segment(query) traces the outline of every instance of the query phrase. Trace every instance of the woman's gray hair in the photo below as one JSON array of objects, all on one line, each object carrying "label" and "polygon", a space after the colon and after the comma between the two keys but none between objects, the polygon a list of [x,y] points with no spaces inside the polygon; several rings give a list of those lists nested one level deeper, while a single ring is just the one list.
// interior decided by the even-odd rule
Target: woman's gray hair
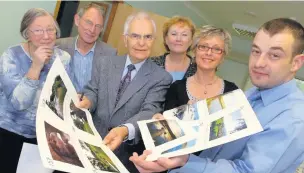
[{"label": "woman's gray hair", "polygon": [[77,15],[81,18],[84,14],[84,13],[90,9],[91,8],[93,8],[97,10],[104,19],[105,12],[103,8],[97,4],[91,3],[87,5],[88,6],[83,7],[78,10]]},{"label": "woman's gray hair", "polygon": [[214,36],[218,36],[221,37],[224,42],[224,55],[228,55],[231,48],[232,40],[230,33],[226,30],[222,28],[218,28],[214,26],[210,25],[206,25],[202,27],[198,29],[198,30],[195,34],[193,40],[192,48],[191,48],[193,52],[195,52],[199,42],[202,39]]},{"label": "woman's gray hair", "polygon": [[137,18],[135,19],[145,19],[150,20],[153,26],[154,32],[153,34],[156,34],[156,26],[155,22],[150,16],[148,13],[141,11],[142,12],[137,12],[132,14],[128,16],[125,22],[124,27],[123,35],[127,35],[128,33],[129,28],[130,24],[133,20],[133,19]]},{"label": "woman's gray hair", "polygon": [[50,13],[45,10],[41,8],[31,8],[33,9],[29,9],[24,15],[21,22],[20,31],[21,36],[26,40],[28,39],[28,28],[37,17],[44,16],[51,16],[53,20],[55,28],[56,28],[56,38],[60,38],[60,29],[57,22]]}]

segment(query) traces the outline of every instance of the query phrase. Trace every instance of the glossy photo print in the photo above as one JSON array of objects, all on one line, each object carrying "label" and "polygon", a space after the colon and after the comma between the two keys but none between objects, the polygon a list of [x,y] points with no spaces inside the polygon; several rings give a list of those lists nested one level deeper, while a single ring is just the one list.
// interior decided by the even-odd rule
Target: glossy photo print
[{"label": "glossy photo print", "polygon": [[184,136],[185,134],[182,129],[176,121],[177,120],[161,120],[159,121],[158,121],[147,123],[147,126],[151,136],[154,142],[154,145],[157,146],[173,140],[178,138]]},{"label": "glossy photo print", "polygon": [[189,105],[183,105],[173,109],[172,112],[173,116],[174,116],[181,120],[196,120],[198,119],[198,115],[196,118],[195,113],[195,109],[194,105],[196,104],[190,105],[192,104],[187,104]]},{"label": "glossy photo print", "polygon": [[239,109],[231,113],[230,112],[230,116],[226,116],[224,120],[225,122],[227,133],[232,134],[247,128],[246,122],[244,118],[242,118],[242,114],[241,112],[242,108]]},{"label": "glossy photo print", "polygon": [[87,117],[85,111],[82,110],[76,107],[73,101],[71,99],[70,106],[70,115],[72,119],[75,126],[79,129],[83,131],[91,134],[94,135],[94,134],[88,122]]},{"label": "glossy photo print", "polygon": [[63,120],[64,119],[63,112],[63,106],[64,98],[66,94],[67,90],[65,84],[59,74],[57,77],[56,75],[54,82],[52,86],[52,92],[50,96],[49,101],[46,100],[46,104],[57,116]]},{"label": "glossy photo print", "polygon": [[227,133],[225,128],[224,117],[223,117],[221,118],[220,118],[212,122],[210,128],[210,134],[209,139],[210,141],[216,139],[220,138],[227,135],[225,134]]},{"label": "glossy photo print", "polygon": [[45,131],[48,145],[51,155],[53,159],[54,160],[67,163],[72,164],[76,166],[83,167],[83,165],[80,160],[73,145],[71,144],[69,135],[59,130],[46,122],[44,122],[45,124]]},{"label": "glossy photo print", "polygon": [[120,172],[117,167],[107,154],[99,147],[92,145],[82,141],[79,141],[83,151],[94,168],[94,169],[102,171],[112,172],[116,173],[120,173]]},{"label": "glossy photo print", "polygon": [[225,108],[226,107],[225,104],[224,100],[222,95],[218,96],[211,98],[206,99],[208,110],[210,115],[211,114],[215,113]]}]

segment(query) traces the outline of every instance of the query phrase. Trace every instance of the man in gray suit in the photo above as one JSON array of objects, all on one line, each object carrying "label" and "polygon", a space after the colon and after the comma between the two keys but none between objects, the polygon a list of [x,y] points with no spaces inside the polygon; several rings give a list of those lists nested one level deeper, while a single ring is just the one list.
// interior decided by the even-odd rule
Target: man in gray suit
[{"label": "man in gray suit", "polygon": [[99,36],[103,28],[103,18],[104,12],[98,5],[94,4],[90,4],[85,7],[80,9],[74,17],[74,22],[78,29],[78,37],[73,37],[65,38],[57,40],[57,44],[59,48],[66,51],[71,55],[72,59],[71,63],[73,71],[73,76],[70,76],[73,83],[78,93],[82,92],[84,85],[86,85],[91,78],[92,65],[93,59],[97,58],[101,58],[101,56],[112,55],[116,55],[117,51],[113,48],[98,39]]},{"label": "man in gray suit", "polygon": [[124,26],[124,39],[125,45],[128,49],[128,54],[124,56],[107,56],[101,59],[94,59],[94,66],[91,80],[84,90],[84,97],[78,106],[83,108],[87,108],[96,114],[93,115],[94,124],[104,140],[104,142],[111,150],[115,150],[115,153],[130,172],[137,172],[134,165],[128,160],[134,150],[134,145],[138,143],[141,138],[138,126],[137,121],[142,120],[151,119],[154,114],[162,111],[162,107],[165,100],[165,95],[172,81],[171,75],[167,72],[148,59],[155,37],[156,29],[154,21],[144,12],[139,12],[128,17]]}]

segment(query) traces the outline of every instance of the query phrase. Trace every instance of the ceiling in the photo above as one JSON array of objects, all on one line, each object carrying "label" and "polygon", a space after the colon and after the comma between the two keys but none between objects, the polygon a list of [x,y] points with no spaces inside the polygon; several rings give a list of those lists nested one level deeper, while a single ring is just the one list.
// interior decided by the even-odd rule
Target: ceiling
[{"label": "ceiling", "polygon": [[248,56],[250,51],[252,39],[248,37],[238,35],[232,27],[232,24],[235,23],[246,25],[253,28],[257,28],[264,23],[269,20],[280,17],[286,17],[295,19],[300,23],[304,24],[304,17],[303,12],[304,2],[278,2],[280,1],[273,2],[269,1],[267,2],[257,1],[245,2],[247,1],[237,2],[239,1],[230,2],[216,1],[218,2],[210,1],[203,2],[195,1],[191,1],[187,2],[184,2],[185,6],[198,12],[201,16],[202,21],[202,25],[206,24],[210,24],[227,29],[231,33],[233,38],[232,47],[232,51],[229,57],[230,58],[237,61],[241,63],[248,63]]},{"label": "ceiling", "polygon": [[280,17],[287,17],[295,19],[304,25],[304,17],[303,12],[304,2],[297,2],[289,1],[281,2],[277,1],[273,2],[269,1],[268,2],[258,1],[234,1],[232,2],[220,1],[158,1],[154,2],[150,1],[149,2],[145,1],[138,2],[134,1],[126,1],[132,6],[154,12],[169,17],[176,15],[188,16],[199,26],[210,24],[227,29],[232,35],[232,49],[231,54],[227,57],[241,63],[248,64],[248,56],[250,51],[252,39],[248,37],[238,35],[232,27],[232,23],[236,23],[252,27],[257,28],[268,20]]}]

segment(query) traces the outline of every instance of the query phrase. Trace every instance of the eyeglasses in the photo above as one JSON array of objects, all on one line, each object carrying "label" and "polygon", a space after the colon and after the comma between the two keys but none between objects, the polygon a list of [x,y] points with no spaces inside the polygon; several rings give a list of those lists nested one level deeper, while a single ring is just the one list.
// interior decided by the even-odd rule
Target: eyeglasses
[{"label": "eyeglasses", "polygon": [[198,45],[197,48],[198,50],[207,52],[207,50],[208,52],[210,48],[211,50],[211,52],[217,54],[221,54],[225,51],[220,48],[216,47],[211,47],[204,45]]},{"label": "eyeglasses", "polygon": [[56,29],[54,28],[46,28],[48,29],[43,30],[45,29],[40,29],[28,30],[31,31],[34,35],[38,36],[42,36],[45,32],[49,35],[52,35],[56,33]]},{"label": "eyeglasses", "polygon": [[101,31],[103,28],[103,26],[99,24],[97,24],[94,26],[93,22],[87,19],[80,18],[85,22],[86,29],[87,28],[92,28],[93,26],[97,29],[95,30]]},{"label": "eyeglasses", "polygon": [[133,40],[137,40],[137,41],[142,39],[142,37],[144,41],[151,41],[155,38],[154,37],[152,34],[144,35],[143,36],[135,33],[130,33],[132,34],[127,34],[127,36],[128,36]]}]

